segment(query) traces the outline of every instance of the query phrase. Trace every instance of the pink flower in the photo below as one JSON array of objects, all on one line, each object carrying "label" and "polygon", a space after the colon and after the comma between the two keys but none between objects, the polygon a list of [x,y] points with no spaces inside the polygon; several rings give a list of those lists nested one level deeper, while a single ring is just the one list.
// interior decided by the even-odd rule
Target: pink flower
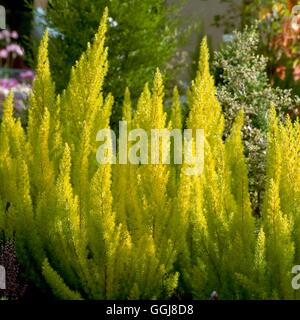
[{"label": "pink flower", "polygon": [[12,31],[10,35],[11,38],[14,39],[18,39],[19,37],[18,33],[16,31]]},{"label": "pink flower", "polygon": [[20,74],[20,78],[23,79],[28,79],[33,80],[35,75],[33,71],[29,70],[27,71],[25,71]]},{"label": "pink flower", "polygon": [[10,44],[6,46],[6,50],[9,52],[14,52],[16,47],[16,45],[14,44]]},{"label": "pink flower", "polygon": [[10,39],[10,32],[7,30],[3,30],[1,33],[3,37],[3,39]]},{"label": "pink flower", "polygon": [[9,52],[13,52],[20,56],[23,56],[24,55],[24,51],[23,50],[19,45],[15,44],[11,44],[7,46],[6,49]]},{"label": "pink flower", "polygon": [[0,51],[0,58],[5,59],[8,57],[8,51],[4,49],[3,49],[1,50]]},{"label": "pink flower", "polygon": [[293,74],[294,80],[297,81],[300,79],[300,64],[298,64],[294,69]]},{"label": "pink flower", "polygon": [[6,89],[11,89],[17,86],[18,84],[19,86],[19,82],[16,79],[12,78],[8,79],[0,79],[0,86]]}]

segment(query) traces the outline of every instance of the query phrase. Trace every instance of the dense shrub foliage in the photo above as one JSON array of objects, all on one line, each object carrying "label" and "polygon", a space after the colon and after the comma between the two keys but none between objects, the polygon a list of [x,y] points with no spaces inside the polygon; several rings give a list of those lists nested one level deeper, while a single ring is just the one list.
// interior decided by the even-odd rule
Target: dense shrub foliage
[{"label": "dense shrub foliage", "polygon": [[164,111],[164,88],[161,74],[157,70],[152,88],[146,84],[138,102],[136,110],[132,108],[129,90],[126,90],[123,108],[123,119],[127,121],[130,128],[142,128],[149,132],[152,128],[205,129],[205,162],[203,174],[199,176],[186,176],[185,165],[99,165],[96,160],[96,132],[102,128],[108,128],[113,102],[112,96],[103,97],[102,88],[108,66],[107,50],[104,46],[107,16],[106,12],[94,41],[73,68],[69,85],[60,96],[56,96],[54,84],[51,79],[47,50],[47,33],[40,47],[37,73],[31,98],[28,126],[25,130],[13,115],[13,96],[6,100],[0,134],[0,190],[1,201],[0,226],[6,240],[15,240],[18,258],[29,278],[42,287],[49,286],[57,297],[63,299],[151,299],[172,297],[176,288],[199,299],[207,299],[212,291],[216,290],[222,299],[250,298],[298,298],[291,286],[291,269],[299,261],[300,213],[300,178],[298,166],[300,147],[300,123],[293,124],[287,119],[285,124],[280,124],[273,109],[269,116],[269,122],[266,177],[267,183],[262,218],[257,221],[252,214],[248,185],[248,176],[241,131],[244,124],[244,113],[240,110],[225,143],[223,139],[225,120],[216,95],[217,91],[209,69],[209,54],[206,41],[202,42],[198,73],[188,92],[189,113],[186,122],[182,117],[178,93],[175,88],[170,120]]},{"label": "dense shrub foliage", "polygon": [[275,106],[278,116],[282,118],[289,112],[293,117],[299,105],[299,97],[292,95],[291,90],[283,90],[279,88],[273,88],[267,74],[267,58],[259,54],[259,33],[257,27],[245,28],[243,32],[233,32],[234,40],[223,47],[220,51],[216,53],[214,61],[214,67],[218,83],[218,98],[222,106],[226,122],[224,135],[228,136],[233,123],[239,111],[243,108],[245,113],[245,123],[243,129],[243,136],[249,172],[249,180],[251,197],[252,203],[256,213],[260,215],[263,194],[265,183],[265,162],[267,144],[268,112],[272,104]]},{"label": "dense shrub foliage", "polygon": [[[173,58],[179,45],[187,35],[188,28],[179,30],[180,24],[179,13],[182,8],[183,1],[166,5],[166,0],[149,0],[145,1],[135,0],[80,0],[49,0],[49,4],[46,14],[47,24],[59,34],[50,38],[49,47],[49,54],[53,76],[59,92],[67,86],[70,76],[70,71],[75,61],[79,59],[88,42],[92,40],[97,30],[101,15],[105,7],[110,8],[107,44],[109,48],[110,66],[107,79],[104,85],[105,91],[113,93],[118,102],[123,97],[126,86],[130,87],[136,99],[145,82],[150,81],[157,66],[166,69],[166,64]],[[168,69],[168,76],[171,77],[175,67]]]}]

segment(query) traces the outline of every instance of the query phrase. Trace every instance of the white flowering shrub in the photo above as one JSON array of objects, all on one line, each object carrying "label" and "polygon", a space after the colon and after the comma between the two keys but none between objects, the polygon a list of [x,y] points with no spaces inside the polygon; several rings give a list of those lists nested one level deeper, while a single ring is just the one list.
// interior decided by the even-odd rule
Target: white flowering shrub
[{"label": "white flowering shrub", "polygon": [[215,54],[214,66],[218,84],[218,97],[223,109],[226,121],[225,136],[228,136],[238,112],[243,108],[245,113],[245,125],[243,130],[249,170],[250,180],[250,188],[253,206],[258,213],[260,211],[259,204],[264,187],[266,143],[266,134],[268,125],[267,115],[273,102],[279,116],[283,119],[285,114],[293,112],[299,104],[299,98],[296,96],[292,96],[291,91],[272,87],[267,75],[267,58],[258,54],[259,36],[255,27],[250,28],[246,27],[244,31],[234,33],[233,41],[229,42],[225,47]]}]

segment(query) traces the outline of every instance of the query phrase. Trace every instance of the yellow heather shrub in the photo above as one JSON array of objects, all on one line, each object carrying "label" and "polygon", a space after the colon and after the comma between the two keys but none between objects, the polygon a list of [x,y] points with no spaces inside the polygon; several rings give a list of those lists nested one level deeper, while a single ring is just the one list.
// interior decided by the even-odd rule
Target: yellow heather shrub
[{"label": "yellow heather shrub", "polygon": [[[92,299],[151,299],[169,296],[177,285],[178,274],[173,271],[173,263],[174,249],[171,245],[171,237],[164,233],[167,216],[159,217],[160,201],[165,201],[166,212],[169,208],[167,196],[158,189],[146,198],[146,191],[139,181],[140,190],[130,196],[134,204],[129,206],[130,215],[125,200],[117,197],[121,194],[126,194],[128,176],[142,177],[150,184],[152,177],[147,167],[143,168],[144,172],[130,172],[129,167],[118,168],[120,181],[125,182],[117,185],[126,190],[112,190],[112,165],[98,165],[96,158],[97,143],[96,134],[101,128],[108,128],[113,99],[111,95],[104,99],[102,93],[103,82],[107,71],[107,50],[104,46],[106,28],[107,12],[105,12],[97,35],[94,41],[73,68],[69,86],[60,96],[56,97],[55,88],[51,78],[47,53],[48,37],[46,33],[40,47],[38,68],[31,98],[28,127],[26,132],[12,114],[12,95],[6,100],[0,134],[1,142],[0,150],[1,200],[1,227],[7,238],[15,237],[18,255],[21,263],[26,269],[30,278],[41,285],[46,281],[57,297],[67,299],[87,298]],[[148,111],[157,117],[154,122],[149,118],[149,128],[160,122],[163,128],[166,119],[163,113],[163,88],[161,76],[158,71]],[[124,104],[124,118],[129,121],[131,117],[130,95],[128,91]],[[162,190],[166,190],[168,176],[163,176],[157,167],[157,177],[160,177]],[[143,197],[149,202],[147,211],[143,209],[139,202]],[[113,194],[119,202],[113,202]]]},{"label": "yellow heather shrub", "polygon": [[[146,84],[135,109],[132,105],[129,89],[126,90],[123,106],[123,118],[129,130],[141,128],[148,134],[148,145],[151,129],[194,129],[204,129],[205,137],[204,150],[205,156],[203,173],[197,176],[186,175],[187,164],[145,164],[142,160],[137,164],[125,164],[120,151],[116,155],[118,164],[99,164],[96,160],[98,144],[96,137],[99,129],[109,129],[113,100],[112,95],[103,96],[102,89],[108,67],[105,37],[109,12],[105,11],[95,40],[72,69],[70,84],[60,96],[56,96],[48,59],[48,34],[44,36],[39,51],[37,72],[30,101],[28,128],[24,129],[13,115],[13,98],[12,93],[5,102],[0,131],[0,228],[5,238],[15,240],[18,258],[29,278],[42,287],[48,286],[59,299],[149,299],[170,298],[177,290],[198,299],[207,299],[213,291],[217,291],[221,299],[264,299],[271,298],[296,299],[300,296],[291,288],[292,268],[300,258],[300,124],[286,120],[284,125],[279,123],[274,110],[270,111],[269,126],[266,192],[262,217],[255,220],[252,213],[248,187],[248,176],[241,131],[244,125],[243,111],[238,115],[229,137],[223,141],[224,119],[217,97],[214,80],[209,71],[209,52],[205,38],[201,45],[199,71],[188,92],[189,115],[184,121],[178,90],[174,89],[172,106],[169,119],[164,109],[164,87],[161,73],[157,69],[153,85]],[[159,143],[160,158],[166,157],[168,151]],[[175,149],[171,142],[171,157],[174,161]],[[133,148],[133,143],[127,142],[127,151]],[[117,140],[118,152],[122,142]]]},{"label": "yellow heather shrub", "polygon": [[299,128],[299,122],[292,124],[289,118],[286,119],[285,124],[280,124],[276,116],[274,108],[272,108],[269,118],[268,151],[267,168],[267,183],[262,223],[266,236],[267,285],[268,283],[269,296],[281,299],[285,299],[300,298],[299,293],[291,288],[291,268],[298,263],[299,241],[299,203],[300,199],[299,188],[299,171],[298,167],[300,152],[299,145],[300,141]]},{"label": "yellow heather shrub", "polygon": [[250,297],[257,299],[300,299],[299,292],[292,288],[292,268],[299,263],[299,193],[299,172],[298,165],[300,158],[299,146],[300,142],[299,127],[299,122],[292,124],[289,118],[285,119],[285,123],[280,123],[276,115],[275,109],[271,108],[269,116],[268,148],[267,153],[267,167],[266,188],[262,216],[257,222],[259,230],[256,240],[256,244],[254,260],[254,269],[249,278],[239,275],[239,280],[247,291],[251,293]]},{"label": "yellow heather shrub", "polygon": [[[183,262],[182,266],[186,281],[195,298],[208,298],[211,292],[215,290],[221,294],[222,298],[245,297],[241,287],[236,279],[238,274],[248,275],[251,269],[252,253],[255,244],[254,239],[255,224],[252,216],[248,188],[248,181],[241,134],[241,129],[243,125],[243,114],[240,114],[225,145],[222,138],[224,123],[221,107],[216,98],[216,93],[213,79],[209,72],[209,55],[205,38],[201,46],[199,71],[189,93],[189,101],[190,111],[187,123],[190,128],[205,128],[205,162],[203,174],[199,177],[191,177],[189,190],[190,200],[187,240],[189,258]],[[185,176],[182,183],[186,184]]]}]

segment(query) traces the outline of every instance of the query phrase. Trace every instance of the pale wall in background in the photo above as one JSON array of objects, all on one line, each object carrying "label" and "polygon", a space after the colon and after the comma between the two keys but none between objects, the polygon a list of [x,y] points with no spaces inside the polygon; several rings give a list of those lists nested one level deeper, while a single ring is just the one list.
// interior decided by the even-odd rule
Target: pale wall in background
[{"label": "pale wall in background", "polygon": [[[228,4],[219,2],[221,0],[187,0],[182,13],[183,18],[188,22],[201,22],[203,26],[202,33],[207,35],[209,39],[211,45],[213,49],[217,49],[222,40],[224,32],[224,28],[218,28],[212,25],[214,21],[214,17],[217,15],[224,15],[228,10]],[[195,45],[195,41],[199,41],[200,35],[195,35],[192,40],[191,46],[194,47]],[[172,3],[180,1],[181,0],[168,0]],[[236,0],[237,3],[242,1]],[[239,23],[237,20],[237,24]]]},{"label": "pale wall in background", "polygon": [[[201,39],[206,35],[209,43],[210,49],[214,51],[218,49],[223,39],[224,32],[224,28],[213,26],[215,15],[224,15],[229,9],[228,4],[219,2],[221,0],[186,0],[182,13],[183,25],[187,24],[188,25],[196,23],[200,24],[201,26],[198,31],[192,33],[192,34],[186,45],[181,50],[187,52],[187,65],[190,66],[192,62],[196,63],[193,59],[199,48]],[[192,71],[185,68],[179,76],[178,74],[178,79],[187,85],[189,83]],[[181,0],[166,0],[171,4],[181,3]],[[236,0],[237,4],[243,0]],[[237,25],[240,23],[237,20]]]}]

